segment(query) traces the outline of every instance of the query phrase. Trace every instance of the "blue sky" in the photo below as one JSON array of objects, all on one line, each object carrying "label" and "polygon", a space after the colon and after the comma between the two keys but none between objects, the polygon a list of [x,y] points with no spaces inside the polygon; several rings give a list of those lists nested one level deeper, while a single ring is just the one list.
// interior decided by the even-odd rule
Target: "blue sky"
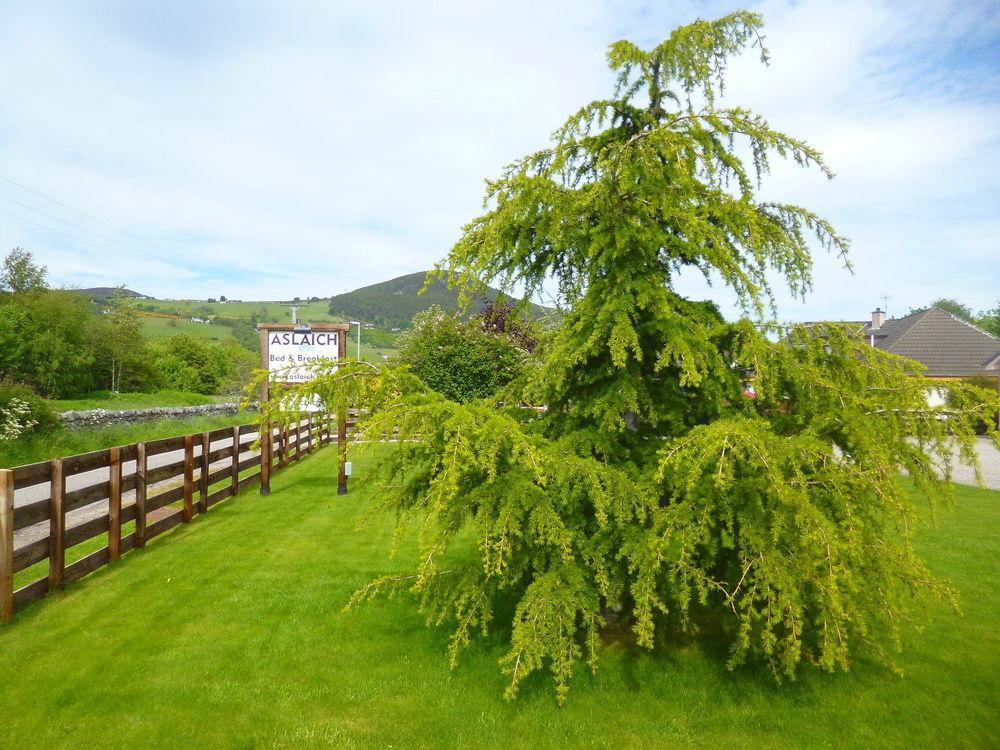
[{"label": "blue sky", "polygon": [[[34,2],[0,4],[0,176],[37,192],[0,180],[0,249],[24,245],[49,266],[52,282],[69,286],[124,284],[154,296],[264,298],[329,295],[428,267],[446,254],[463,224],[480,210],[483,180],[517,157],[541,146],[569,112],[609,91],[613,82],[604,62],[605,47],[619,37],[653,45],[679,24],[728,12],[735,6],[719,3],[547,2],[512,0],[501,3],[172,2],[151,4],[120,1]],[[764,69],[750,53],[731,67],[727,103],[753,107],[780,129],[805,138],[822,151],[838,176],[834,181],[780,165],[763,187],[765,195],[809,206],[830,219],[852,240],[853,276],[836,259],[817,254],[814,290],[803,303],[778,290],[778,315],[785,319],[864,318],[885,294],[896,315],[941,296],[959,298],[978,310],[996,306],[1000,293],[1000,14],[993,2],[765,2],[751,6],[764,13],[773,64]],[[733,313],[727,290],[685,276],[681,286],[691,296],[711,296]]]}]

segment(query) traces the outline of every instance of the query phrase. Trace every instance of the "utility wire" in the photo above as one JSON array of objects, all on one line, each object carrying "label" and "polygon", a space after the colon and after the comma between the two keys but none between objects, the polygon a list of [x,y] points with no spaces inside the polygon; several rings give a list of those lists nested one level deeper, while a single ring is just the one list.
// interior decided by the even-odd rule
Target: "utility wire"
[{"label": "utility wire", "polygon": [[[65,224],[126,248],[145,255],[150,255],[163,263],[170,265],[176,265],[176,256],[196,265],[213,273],[225,276],[226,270],[195,259],[121,228],[111,223],[38,191],[0,174],[0,179],[37,196],[112,229],[123,234],[136,239],[171,255],[169,259],[159,258],[148,250],[144,250],[99,233],[24,203],[15,200],[4,195],[0,195],[1,198]],[[71,236],[41,224],[10,214],[5,215],[57,232],[65,237]],[[230,281],[234,286],[250,289],[251,287],[243,283]],[[76,238],[72,238],[91,247],[100,247]]]},{"label": "utility wire", "polygon": [[[122,252],[102,245],[97,245],[92,242],[67,233],[49,226],[21,216],[16,215],[0,209],[0,215],[4,215],[14,219],[28,223],[46,230],[63,236],[75,241],[93,248],[109,252],[131,260],[137,260],[134,256]],[[148,260],[148,258],[139,258],[138,260]],[[157,257],[156,260],[163,261]]]},{"label": "utility wire", "polygon": [[147,251],[91,230],[85,227],[63,219],[58,216],[13,199],[7,196],[0,194],[0,199],[8,201],[22,207],[38,213],[49,218],[102,239],[117,244],[146,256],[153,255]]},{"label": "utility wire", "polygon": [[[13,185],[19,188],[81,215],[140,241],[164,251],[181,255],[170,249],[121,228],[81,210],[62,202],[4,176],[0,174],[0,179]],[[189,261],[194,259],[187,258]]]}]

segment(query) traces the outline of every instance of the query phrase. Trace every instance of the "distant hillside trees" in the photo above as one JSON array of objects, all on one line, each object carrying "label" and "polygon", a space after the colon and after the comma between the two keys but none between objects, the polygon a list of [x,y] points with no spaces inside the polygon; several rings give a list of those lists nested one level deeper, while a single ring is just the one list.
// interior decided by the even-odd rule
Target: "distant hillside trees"
[{"label": "distant hillside trees", "polygon": [[[446,310],[453,310],[459,305],[459,292],[455,289],[450,289],[443,279],[435,279],[421,295],[428,275],[424,272],[403,276],[332,297],[330,301],[329,311],[332,316],[369,322],[380,328],[388,329],[409,327],[414,316],[433,306]],[[470,308],[471,314],[479,313],[490,300],[508,298],[497,290],[488,287],[484,298],[474,301]],[[547,312],[546,308],[531,304],[528,308],[532,316],[541,316]]]}]

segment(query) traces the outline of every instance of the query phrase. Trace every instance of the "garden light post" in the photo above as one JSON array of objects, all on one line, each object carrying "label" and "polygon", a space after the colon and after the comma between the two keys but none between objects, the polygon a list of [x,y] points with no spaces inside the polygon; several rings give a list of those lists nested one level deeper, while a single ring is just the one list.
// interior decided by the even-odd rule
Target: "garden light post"
[{"label": "garden light post", "polygon": [[350,321],[350,325],[357,325],[357,358],[360,362],[361,356],[361,331],[362,325],[360,321]]}]

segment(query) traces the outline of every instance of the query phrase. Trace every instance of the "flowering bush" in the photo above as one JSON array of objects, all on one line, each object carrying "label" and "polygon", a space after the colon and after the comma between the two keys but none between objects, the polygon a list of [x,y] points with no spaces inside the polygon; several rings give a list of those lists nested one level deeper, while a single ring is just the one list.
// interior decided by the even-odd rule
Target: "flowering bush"
[{"label": "flowering bush", "polygon": [[26,402],[17,398],[12,398],[5,408],[0,409],[0,441],[9,441],[17,439],[22,433],[37,425],[36,421],[31,418],[31,406]]},{"label": "flowering bush", "polygon": [[39,397],[27,386],[8,382],[0,382],[0,442],[14,441],[29,432],[49,431],[60,425],[58,418],[45,400]]}]

